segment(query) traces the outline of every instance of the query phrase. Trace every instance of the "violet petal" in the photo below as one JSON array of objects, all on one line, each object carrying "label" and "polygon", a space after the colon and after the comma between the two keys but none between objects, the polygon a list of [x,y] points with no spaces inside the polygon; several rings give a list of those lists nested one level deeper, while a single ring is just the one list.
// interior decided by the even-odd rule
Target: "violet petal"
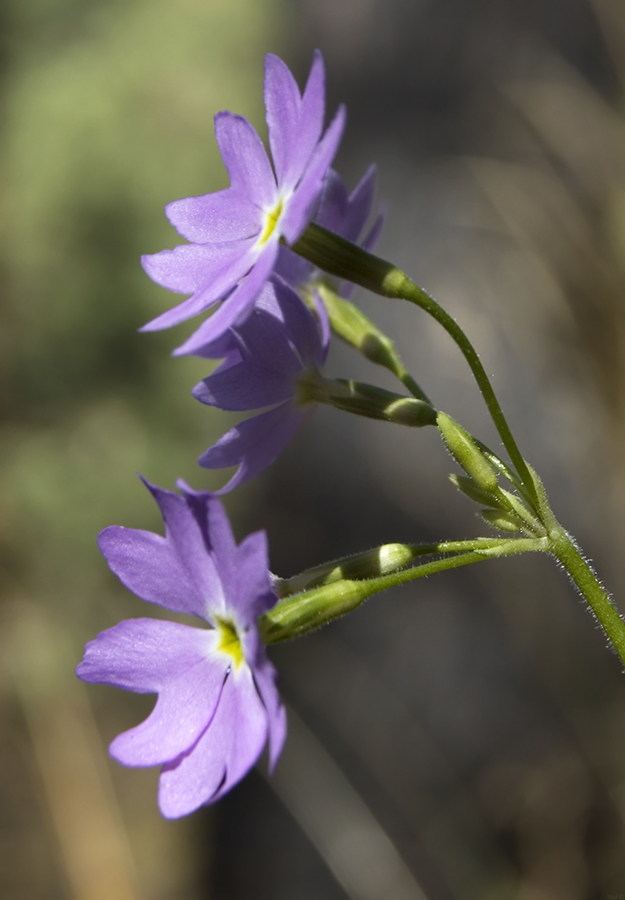
[{"label": "violet petal", "polygon": [[261,210],[268,210],[275,205],[277,198],[277,188],[274,174],[265,149],[255,129],[244,117],[227,112],[219,112],[215,117],[215,134],[222,158],[231,180],[231,187],[246,197]]},{"label": "violet petal", "polygon": [[331,231],[343,235],[343,225],[348,209],[348,191],[342,178],[335,170],[329,169],[325,178],[320,198],[318,211],[314,221]]},{"label": "violet petal", "polygon": [[280,314],[280,319],[266,311],[255,309],[243,324],[235,328],[244,359],[273,373],[282,375],[287,378],[295,377],[301,370],[300,354],[293,349],[299,344],[300,333],[295,333],[286,323],[284,311],[292,308],[303,309],[304,315],[308,312],[301,298],[285,285],[280,287],[276,285],[275,296]]},{"label": "violet petal", "polygon": [[216,650],[217,636],[215,632],[166,621],[141,619],[127,620],[99,635],[86,647],[84,660],[76,671],[83,680],[109,684],[140,692],[157,691],[158,697],[154,710],[143,723],[115,738],[110,747],[111,755],[121,763],[131,766],[152,766],[176,758],[196,741],[210,721],[218,702],[228,667],[228,658]]},{"label": "violet petal", "polygon": [[77,673],[82,680],[91,683],[102,683],[140,693],[158,693],[170,680],[175,679],[205,660],[213,645],[214,631],[202,629],[163,620],[142,618],[126,620],[103,632],[86,645],[84,658],[77,668]]},{"label": "violet petal", "polygon": [[[237,565],[237,548],[228,517],[222,504],[215,494],[207,491],[195,491],[181,479],[176,483],[184,496],[185,500],[203,535],[206,543],[211,549],[213,558],[218,571],[221,582],[226,588],[232,578]],[[224,592],[219,606],[209,601],[210,610],[222,615],[227,614],[228,610],[227,598]]]},{"label": "violet petal", "polygon": [[246,775],[249,770],[257,761],[266,743],[268,734],[268,724],[266,711],[257,690],[251,671],[246,667],[241,666],[230,681],[230,689],[219,704],[218,713],[221,719],[221,726],[224,731],[228,728],[230,732],[230,745],[227,761],[225,781],[211,799],[215,803]]},{"label": "violet petal", "polygon": [[160,285],[178,293],[192,294],[205,287],[208,280],[223,279],[224,273],[228,274],[233,266],[238,266],[242,255],[252,242],[237,240],[230,243],[181,244],[170,250],[165,250],[142,257],[142,266],[151,279]]},{"label": "violet petal", "polygon": [[302,410],[293,407],[289,402],[244,421],[229,431],[201,456],[197,462],[206,469],[221,468],[239,465],[238,471],[228,483],[216,493],[221,495],[250,480],[260,473],[275,460],[281,451],[314,410],[314,405]]},{"label": "violet petal", "polygon": [[165,212],[170,222],[185,239],[197,243],[208,243],[229,242],[256,237],[262,228],[262,214],[256,205],[238,191],[231,187],[221,191],[174,201],[166,205]]},{"label": "violet petal", "polygon": [[283,375],[268,371],[263,367],[243,360],[236,365],[215,373],[198,383],[192,390],[193,396],[202,403],[231,411],[244,411],[273,405],[289,399],[293,393],[292,380]]},{"label": "violet petal", "polygon": [[193,296],[152,320],[140,329],[144,332],[168,328],[203,312],[216,302],[253,267],[258,258],[258,251],[255,245],[255,240],[234,242],[236,244],[187,244],[142,258],[143,267],[153,280],[162,285],[180,293],[194,292]]},{"label": "violet petal", "polygon": [[77,668],[77,674],[83,681],[107,684],[142,693],[159,693],[153,712],[142,724],[116,737],[110,747],[111,755],[125,765],[134,766],[156,765],[175,758],[195,743],[210,721],[218,702],[228,666],[227,658],[215,650],[217,637],[215,632],[166,621],[147,619],[125,620],[102,633],[86,646],[84,659]]},{"label": "violet petal", "polygon": [[325,304],[318,291],[314,291],[314,300],[321,333],[321,348],[319,366],[325,364],[329,350],[331,338],[331,326],[329,316]]},{"label": "violet petal", "polygon": [[179,347],[173,352],[175,356],[195,354],[199,349],[221,337],[229,328],[244,320],[253,307],[255,300],[272,270],[277,255],[278,245],[274,241],[266,245],[247,276],[213,314]]},{"label": "violet petal", "polygon": [[344,237],[353,242],[358,240],[367,221],[372,211],[375,192],[376,172],[376,165],[371,165],[349,197],[348,205],[344,219],[341,232]]},{"label": "violet petal", "polygon": [[287,734],[287,721],[285,708],[280,699],[276,684],[277,680],[277,674],[273,665],[269,661],[263,648],[263,652],[266,660],[257,662],[253,669],[257,687],[267,713],[269,738],[269,772],[273,771],[282,750]]},{"label": "violet petal", "polygon": [[219,603],[223,595],[222,585],[198,524],[182,497],[146,483],[161,509],[166,527],[166,537],[145,531],[114,526],[104,529],[99,535],[98,544],[111,569],[129,589],[143,599],[174,611],[193,614],[206,619],[208,611],[208,602]]},{"label": "violet petal", "polygon": [[289,244],[294,243],[299,237],[306,226],[317,202],[323,186],[323,180],[339,145],[345,123],[346,114],[344,106],[340,106],[335,117],[317,146],[301,180],[289,202],[281,219],[280,226],[282,233]]},{"label": "violet petal", "polygon": [[[274,280],[275,297],[280,310],[282,329],[288,336],[291,342],[296,349],[300,360],[299,369],[320,365],[323,361],[319,326],[313,314],[299,296],[290,287],[278,277]],[[254,355],[259,354],[260,348],[254,343]]]},{"label": "violet petal", "polygon": [[286,64],[276,56],[268,53],[265,59],[265,80],[264,93],[270,145],[278,182],[282,190],[289,192],[295,187],[301,176],[321,135],[324,113],[324,68],[321,54],[316,50],[304,95],[300,96],[299,88]]},{"label": "violet petal", "polygon": [[279,249],[279,253],[275,265],[274,272],[279,276],[287,283],[293,287],[298,288],[303,285],[311,278],[314,268],[307,260],[295,253],[289,248],[282,244]]},{"label": "violet petal", "polygon": [[249,668],[242,664],[236,672],[231,672],[225,683],[216,712],[210,724],[193,747],[177,759],[164,764],[159,781],[159,807],[165,818],[176,818],[192,812],[205,803],[214,802],[246,774],[258,758],[266,741],[267,721],[265,710],[258,694]]},{"label": "violet petal", "polygon": [[[236,564],[227,583],[227,600],[229,607],[236,611],[238,621],[242,627],[248,629],[255,622],[256,618],[275,605],[277,599],[269,573],[269,562],[267,536],[263,530],[249,535],[236,548]],[[249,632],[258,638],[258,631],[255,627]],[[252,657],[248,657],[248,647],[246,643],[245,656],[252,661]]]}]

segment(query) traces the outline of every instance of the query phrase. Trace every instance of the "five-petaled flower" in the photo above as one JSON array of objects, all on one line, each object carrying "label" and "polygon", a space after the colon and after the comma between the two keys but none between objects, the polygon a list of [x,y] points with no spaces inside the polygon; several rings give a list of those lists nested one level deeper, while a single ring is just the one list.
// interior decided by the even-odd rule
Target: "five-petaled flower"
[{"label": "five-petaled flower", "polygon": [[[274,275],[266,284],[253,311],[243,324],[233,328],[218,341],[220,353],[227,356],[218,370],[198,384],[192,393],[201,402],[226,410],[242,411],[271,407],[265,411],[242,422],[228,432],[199,458],[199,464],[206,468],[240,467],[232,478],[218,493],[223,493],[253,478],[273,462],[286,444],[314,410],[315,404],[309,390],[308,379],[314,378],[325,362],[329,348],[330,330],[325,306],[317,299],[317,318],[307,307],[296,293],[281,279]],[[199,349],[199,356],[216,357],[214,344]]]},{"label": "five-petaled flower", "polygon": [[208,623],[209,628],[198,628],[169,621],[148,619],[125,620],[90,641],[76,673],[87,682],[104,683],[140,693],[158,693],[158,699],[150,716],[140,725],[116,737],[110,747],[111,756],[128,766],[163,765],[159,783],[159,806],[164,817],[174,818],[190,813],[202,805],[216,801],[248,772],[269,740],[269,765],[274,767],[286,736],[286,716],[276,688],[276,673],[267,656],[257,628],[257,618],[276,602],[268,569],[266,537],[263,531],[251,534],[237,547],[220,500],[208,492],[195,492],[180,481],[182,496],[146,483],[161,510],[166,528],[165,537],[150,532],[113,526],[100,533],[99,546],[113,572],[138,596],[175,612],[195,615]]},{"label": "five-petaled flower", "polygon": [[167,217],[181,235],[191,243],[142,258],[145,270],[154,281],[173,291],[193,295],[146,325],[143,330],[155,330],[169,327],[203,312],[221,300],[225,301],[200,327],[187,352],[212,340],[247,317],[263,285],[275,266],[281,237],[289,244],[296,241],[314,214],[327,172],[337,149],[346,117],[342,106],[322,137],[325,107],[323,59],[317,50],[303,95],[286,65],[273,54],[266,55],[264,96],[273,169],[263,145],[252,125],[243,117],[224,111],[215,116],[216,137],[231,183],[229,188],[215,193],[175,201],[166,207]]}]

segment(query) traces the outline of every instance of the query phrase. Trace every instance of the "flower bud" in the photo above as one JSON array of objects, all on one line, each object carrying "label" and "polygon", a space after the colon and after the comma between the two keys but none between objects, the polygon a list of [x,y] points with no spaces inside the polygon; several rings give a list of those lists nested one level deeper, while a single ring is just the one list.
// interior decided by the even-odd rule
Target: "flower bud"
[{"label": "flower bud", "polygon": [[288,579],[273,578],[274,588],[281,599],[296,593],[336,582],[345,579],[364,579],[387,574],[401,569],[421,553],[419,548],[398,543],[389,543],[352,556],[339,559],[307,570]]},{"label": "flower bud", "polygon": [[501,489],[502,500],[506,502],[509,507],[509,511],[512,516],[518,518],[523,524],[524,530],[537,536],[545,536],[546,530],[538,516],[531,511],[523,500],[506,490]]},{"label": "flower bud", "polygon": [[357,307],[349,301],[339,296],[333,291],[322,285],[319,290],[327,310],[332,329],[339,337],[359,351],[370,361],[394,371],[397,366],[398,357],[392,341]]},{"label": "flower bud", "polygon": [[504,531],[517,533],[523,530],[523,523],[516,517],[513,514],[494,509],[480,510],[480,517],[494,528]]},{"label": "flower bud", "polygon": [[450,481],[462,492],[468,497],[475,502],[485,506],[490,506],[499,509],[500,505],[499,501],[493,495],[488,493],[477,486],[473,479],[467,476],[452,474],[449,477]]},{"label": "flower bud", "polygon": [[374,386],[350,380],[337,379],[333,380],[324,379],[322,384],[318,381],[315,399],[347,412],[375,419],[412,427],[422,427],[436,424],[436,410],[425,401],[403,396]]},{"label": "flower bud", "polygon": [[480,489],[490,494],[497,490],[498,484],[496,475],[492,467],[467,431],[445,413],[438,411],[437,424],[447,447],[451,454]]}]

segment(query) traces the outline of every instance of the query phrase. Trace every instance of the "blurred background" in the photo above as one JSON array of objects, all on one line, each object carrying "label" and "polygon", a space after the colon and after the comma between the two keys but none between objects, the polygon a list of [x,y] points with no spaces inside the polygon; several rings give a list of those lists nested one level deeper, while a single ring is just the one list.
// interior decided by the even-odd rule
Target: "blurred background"
[{"label": "blurred background", "polygon": [[[625,13],[621,0],[147,0],[5,0],[0,7],[0,286],[0,506],[0,895],[11,900],[484,900],[579,900],[625,894],[625,683],[618,663],[562,573],[547,559],[524,557],[450,573],[377,597],[348,619],[272,653],[290,711],[290,738],[274,780],[256,770],[221,803],[178,822],[163,822],[156,808],[157,770],[126,770],[107,759],[109,740],[147,715],[154,700],[77,682],[72,673],[87,639],[128,616],[159,615],[119,586],[96,550],[95,535],[109,523],[160,530],[159,515],[135,472],[169,488],[181,476],[197,488],[217,488],[226,476],[198,469],[195,458],[236,420],[194,402],[189,389],[208,372],[203,361],[168,357],[193,326],[141,336],[136,328],[173,303],[141,270],[138,256],[178,243],[161,210],[169,200],[219,189],[228,184],[213,137],[212,114],[226,107],[249,117],[263,134],[262,61],[267,50],[280,54],[303,83],[315,46],[326,55],[329,111],[345,100],[350,120],[336,166],[352,188],[372,160],[379,165],[379,196],[389,207],[379,253],[403,267],[454,314],[478,347],[522,450],[543,477],[554,506],[617,597],[623,598],[625,383]],[[266,474],[226,499],[237,535],[267,528],[274,572],[286,577],[320,562],[384,542],[459,539],[486,532],[470,504],[446,481],[451,465],[433,430],[417,433],[321,409]],[[410,369],[436,403],[493,446],[498,444],[462,360],[448,338],[417,310],[360,293],[357,301],[397,343]],[[393,387],[384,374],[336,345],[327,372]]]}]

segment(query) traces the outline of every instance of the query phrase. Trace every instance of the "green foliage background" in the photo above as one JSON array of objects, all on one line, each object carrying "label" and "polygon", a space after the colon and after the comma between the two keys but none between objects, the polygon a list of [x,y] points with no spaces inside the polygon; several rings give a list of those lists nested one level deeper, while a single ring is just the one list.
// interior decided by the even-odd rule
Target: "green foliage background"
[{"label": "green foliage background", "polygon": [[[146,336],[136,333],[140,326],[172,304],[172,295],[153,284],[140,268],[140,256],[181,242],[162,214],[168,200],[222,188],[228,183],[213,135],[212,115],[228,107],[262,124],[262,59],[268,49],[279,50],[279,4],[273,0],[94,0],[10,0],[2,6],[1,139],[0,283],[3,297],[0,318],[0,545],[3,645],[21,655],[23,664],[5,663],[2,716],[8,744],[24,730],[22,715],[35,727],[42,709],[73,702],[73,671],[85,641],[124,616],[151,614],[117,585],[97,551],[96,535],[108,523],[161,529],[159,514],[135,472],[169,488],[181,476],[197,487],[216,487],[223,479],[197,468],[196,458],[224,429],[190,395],[190,388],[207,373],[205,362],[170,358],[170,352],[192,328]],[[19,784],[19,803],[9,789],[0,821],[0,894],[13,897],[62,897],[63,870],[45,826],[29,773],[1,747],[0,793],[12,782]],[[137,863],[141,892],[156,897],[192,892],[195,874],[186,824],[167,826],[155,815],[155,773],[125,773],[113,766]],[[119,727],[113,691],[95,698],[107,741]],[[44,654],[33,633],[48,635]],[[25,709],[14,706],[14,685]],[[124,781],[125,774],[138,775],[138,782]]]},{"label": "green foliage background", "polygon": [[195,457],[217,436],[209,412],[189,396],[190,387],[206,372],[206,364],[191,359],[171,360],[168,353],[180,342],[181,331],[139,336],[136,329],[171,304],[172,295],[154,285],[141,270],[139,256],[180,242],[161,211],[168,200],[221,188],[228,183],[213,136],[212,113],[230,107],[258,122],[262,115],[261,71],[264,51],[276,43],[276,4],[251,0],[185,0],[179,3],[134,0],[126,3],[12,3],[3,96],[1,265],[4,297],[2,316],[2,427],[1,432],[4,557],[23,587],[67,605],[78,594],[85,606],[85,583],[97,584],[107,575],[94,552],[94,536],[104,523],[158,520],[134,472],[166,485],[183,476],[199,487],[218,484],[196,466]]}]

